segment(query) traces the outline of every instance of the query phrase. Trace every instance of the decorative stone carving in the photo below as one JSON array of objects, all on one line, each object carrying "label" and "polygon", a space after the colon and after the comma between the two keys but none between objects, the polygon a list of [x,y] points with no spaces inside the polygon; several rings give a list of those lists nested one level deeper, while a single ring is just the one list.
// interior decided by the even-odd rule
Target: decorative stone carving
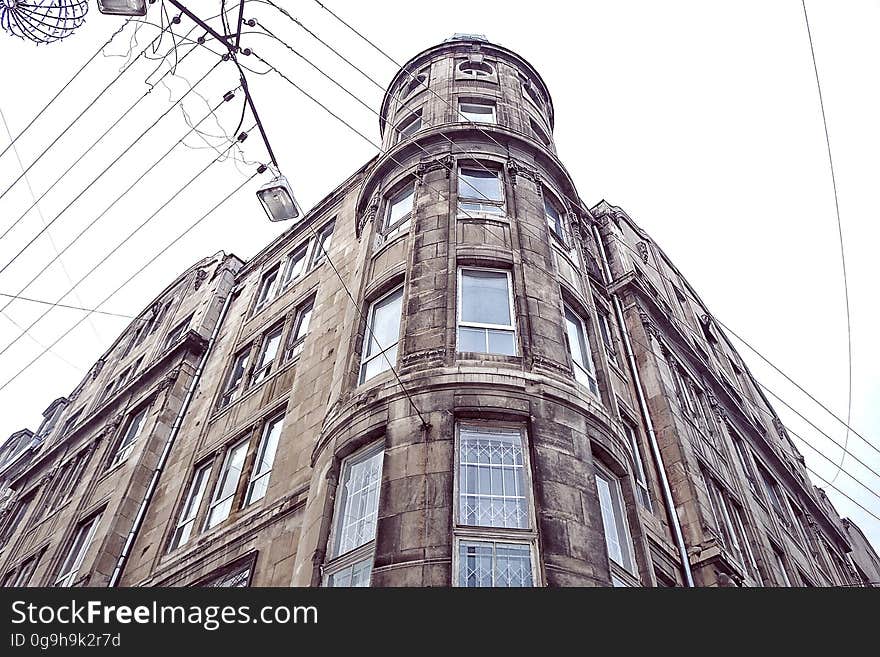
[{"label": "decorative stone carving", "polygon": [[403,366],[408,366],[423,361],[438,359],[442,360],[445,356],[446,352],[445,348],[437,348],[415,352],[405,355],[402,359]]},{"label": "decorative stone carving", "polygon": [[543,368],[557,371],[568,376],[573,376],[573,371],[568,366],[542,356],[537,355],[533,357],[532,362],[533,367],[541,367]]},{"label": "decorative stone carving", "polygon": [[194,290],[198,290],[206,279],[208,275],[206,270],[200,268],[196,273],[194,285]]},{"label": "decorative stone carving", "polygon": [[92,380],[95,380],[98,376],[103,368],[105,361],[102,357],[94,364],[90,373]]},{"label": "decorative stone carving", "polygon": [[644,241],[639,241],[636,245],[640,256],[642,260],[647,265],[649,261],[649,255],[647,245]]},{"label": "decorative stone carving", "polygon": [[506,164],[506,169],[512,184],[515,185],[518,177],[522,177],[529,180],[537,184],[540,191],[540,177],[537,171],[518,161],[510,157]]},{"label": "decorative stone carving", "polygon": [[363,231],[367,224],[374,220],[377,212],[380,200],[378,192],[376,192],[372,197],[369,204],[359,218],[357,226],[357,233],[359,238]]},{"label": "decorative stone carving", "polygon": [[420,185],[423,181],[424,174],[440,169],[444,169],[446,173],[446,179],[450,178],[451,173],[454,169],[454,162],[451,153],[431,160],[424,160],[419,163],[415,175]]},{"label": "decorative stone carving", "polygon": [[178,377],[180,373],[180,368],[174,368],[166,374],[166,376],[158,383],[157,388],[158,391],[163,391],[169,388],[174,384]]}]

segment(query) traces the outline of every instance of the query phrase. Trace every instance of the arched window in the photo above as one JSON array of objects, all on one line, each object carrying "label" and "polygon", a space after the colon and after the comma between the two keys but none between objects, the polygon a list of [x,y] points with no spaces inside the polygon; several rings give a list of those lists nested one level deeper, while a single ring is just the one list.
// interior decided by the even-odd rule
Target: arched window
[{"label": "arched window", "polygon": [[427,87],[427,74],[423,72],[418,74],[409,76],[408,81],[402,89],[401,98],[405,98],[416,92],[421,90]]},{"label": "arched window", "polygon": [[476,79],[485,79],[493,76],[495,72],[492,66],[483,61],[474,61],[468,60],[459,64],[458,68],[461,73],[469,77]]}]

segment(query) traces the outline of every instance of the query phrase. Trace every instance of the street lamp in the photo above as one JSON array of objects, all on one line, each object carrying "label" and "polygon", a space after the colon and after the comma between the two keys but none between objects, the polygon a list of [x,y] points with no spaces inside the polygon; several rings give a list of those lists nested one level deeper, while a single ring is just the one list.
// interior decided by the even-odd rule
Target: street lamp
[{"label": "street lamp", "polygon": [[101,13],[109,15],[134,16],[145,16],[147,12],[147,0],[98,0],[98,8]]},{"label": "street lamp", "polygon": [[302,217],[302,211],[295,199],[290,186],[286,178],[277,173],[273,180],[261,187],[257,192],[257,196],[271,221],[278,222]]}]

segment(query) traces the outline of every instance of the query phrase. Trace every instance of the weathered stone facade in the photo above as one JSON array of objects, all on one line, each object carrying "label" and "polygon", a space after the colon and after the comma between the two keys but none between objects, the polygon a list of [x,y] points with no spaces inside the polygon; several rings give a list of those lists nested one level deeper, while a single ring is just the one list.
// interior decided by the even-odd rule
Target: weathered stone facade
[{"label": "weathered stone facade", "polygon": [[[368,583],[374,586],[527,585],[757,586],[861,584],[877,557],[809,482],[801,457],[727,338],[663,252],[618,207],[584,205],[554,149],[552,101],[539,73],[514,53],[471,35],[428,49],[411,60],[391,82],[381,112],[384,150],[248,263],[221,254],[198,263],[170,286],[120,338],[70,397],[52,403],[40,431],[15,433],[0,471],[5,498],[0,569],[4,584],[313,586]],[[128,445],[129,426],[144,419]]]}]

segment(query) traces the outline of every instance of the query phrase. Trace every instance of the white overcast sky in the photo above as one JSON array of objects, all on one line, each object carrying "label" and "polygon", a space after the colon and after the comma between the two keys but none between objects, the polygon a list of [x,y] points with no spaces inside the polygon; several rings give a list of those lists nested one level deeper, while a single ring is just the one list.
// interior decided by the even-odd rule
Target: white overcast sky
[{"label": "white overcast sky", "polygon": [[[605,200],[624,208],[669,254],[715,314],[842,417],[846,416],[847,344],[838,238],[824,136],[803,13],[799,0],[720,2],[697,1],[535,2],[447,0],[439,5],[387,0],[360,2],[333,0],[328,4],[401,62],[456,32],[476,32],[516,51],[535,65],[549,86],[556,107],[556,143],[587,204]],[[879,0],[807,1],[822,84],[840,196],[852,311],[853,378],[852,427],[880,448],[880,343],[877,339],[880,217],[880,85]],[[144,178],[25,292],[26,296],[54,302],[216,155],[196,136],[177,149],[145,178],[142,173],[189,129],[176,108],[58,219],[48,231],[0,274],[0,293],[15,294],[130,184]],[[40,196],[71,163],[77,166],[0,242],[0,269],[169,105],[216,62],[199,48],[80,162],[84,150],[147,89],[143,79],[160,63],[139,60],[28,173],[33,192]],[[0,436],[37,424],[49,401],[68,393],[129,320],[94,314],[10,383],[15,374],[84,316],[80,311],[56,309],[10,347],[20,331],[45,311],[46,306],[16,300],[0,318]],[[248,78],[281,166],[305,208],[313,205],[376,151],[273,73]],[[66,41],[37,47],[0,33],[0,106],[14,136],[123,21],[99,14],[94,3],[85,25]],[[224,250],[248,259],[286,227],[268,222],[254,198],[255,180],[106,303],[102,309],[134,316],[181,271],[203,256]],[[248,175],[254,166],[225,161],[209,169],[62,302],[73,305],[96,306],[132,273]],[[16,144],[26,167],[118,73],[126,58],[99,56]],[[244,42],[376,142],[378,119],[265,35],[246,35]],[[261,22],[378,110],[382,93],[283,16],[262,3],[250,2],[244,14]],[[385,86],[397,68],[350,33],[310,0],[279,0],[283,6]],[[844,441],[843,428],[742,348],[754,374],[838,441]],[[220,65],[183,104],[189,116],[198,121],[238,81],[232,65]],[[33,202],[24,179],[0,200],[0,230],[6,230]],[[827,491],[841,514],[852,518],[880,546],[880,522],[833,489]],[[781,406],[782,419],[835,463],[842,451]],[[880,500],[842,472],[833,483],[879,516]],[[880,471],[880,453],[851,433],[848,449],[874,470]],[[12,149],[0,159],[0,193],[22,172]],[[843,467],[872,490],[880,490],[880,478],[848,456]],[[796,439],[812,470],[829,479],[836,468]],[[241,94],[217,116],[225,130],[235,130]],[[266,160],[258,134],[252,133],[243,150],[247,160]],[[131,26],[105,52],[126,55]],[[133,50],[140,53],[157,31],[145,25]],[[219,1],[189,3],[205,16],[219,12]],[[214,135],[221,130],[210,118],[202,127]],[[9,141],[0,123],[0,151]],[[259,71],[265,68],[251,57],[243,59]],[[158,20],[158,5],[147,18]]]}]

